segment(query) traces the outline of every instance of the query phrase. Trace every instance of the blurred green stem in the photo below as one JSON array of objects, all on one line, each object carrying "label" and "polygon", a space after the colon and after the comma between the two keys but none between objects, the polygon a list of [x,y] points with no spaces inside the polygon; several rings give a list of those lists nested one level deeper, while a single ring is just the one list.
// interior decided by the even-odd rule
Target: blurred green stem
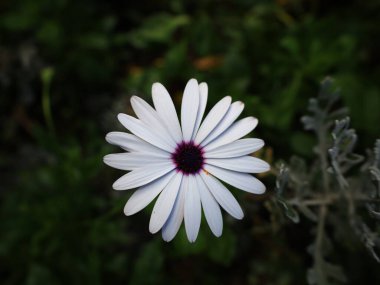
[{"label": "blurred green stem", "polygon": [[54,134],[55,132],[54,124],[52,116],[51,108],[50,93],[50,88],[52,79],[54,74],[54,70],[52,68],[48,67],[49,68],[45,68],[41,71],[42,89],[42,108],[45,120],[48,128],[51,133]]}]

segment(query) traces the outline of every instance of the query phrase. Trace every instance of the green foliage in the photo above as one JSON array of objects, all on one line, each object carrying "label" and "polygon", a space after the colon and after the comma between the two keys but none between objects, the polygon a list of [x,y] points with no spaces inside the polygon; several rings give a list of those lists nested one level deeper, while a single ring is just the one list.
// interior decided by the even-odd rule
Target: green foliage
[{"label": "green foliage", "polygon": [[160,246],[159,239],[146,244],[135,263],[132,277],[131,284],[139,284],[143,283],[148,285],[151,284],[160,284],[162,279],[161,275],[163,264],[163,256],[162,247]]},{"label": "green foliage", "polygon": [[170,41],[174,32],[179,28],[189,23],[189,19],[186,15],[172,16],[168,14],[158,14],[151,17],[140,27],[129,34],[126,39],[126,42],[139,49],[144,49],[148,47],[153,44],[164,44]]}]

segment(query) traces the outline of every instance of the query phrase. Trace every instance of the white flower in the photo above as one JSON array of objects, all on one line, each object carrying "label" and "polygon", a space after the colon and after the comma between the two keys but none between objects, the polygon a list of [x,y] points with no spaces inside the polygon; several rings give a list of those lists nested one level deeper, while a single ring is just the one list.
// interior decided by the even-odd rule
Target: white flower
[{"label": "white flower", "polygon": [[173,102],[168,92],[162,84],[156,82],[152,87],[152,96],[155,109],[142,99],[136,96],[131,97],[131,104],[138,118],[119,113],[118,118],[122,125],[132,133],[112,132],[107,134],[106,140],[110,143],[118,146],[128,152],[105,155],[104,162],[109,166],[130,172],[118,179],[112,186],[116,190],[139,189],[133,193],[124,208],[125,215],[129,216],[143,209],[158,196],[150,220],[149,229],[152,234],[161,230],[164,241],[171,241],[178,232],[183,219],[188,239],[191,243],[196,240],[200,226],[202,209],[211,230],[217,237],[221,236],[223,227],[222,214],[219,205],[234,218],[242,219],[244,215],[240,206],[232,194],[218,179],[249,193],[260,194],[265,192],[265,185],[250,174],[268,171],[270,167],[266,162],[249,155],[264,146],[263,140],[251,138],[240,139],[257,127],[258,121],[255,117],[248,117],[235,122],[243,110],[244,104],[238,101],[231,104],[231,96],[225,97],[214,106],[203,120],[208,94],[208,88],[206,83],[199,84],[194,78],[186,84],[182,101],[180,125]]}]

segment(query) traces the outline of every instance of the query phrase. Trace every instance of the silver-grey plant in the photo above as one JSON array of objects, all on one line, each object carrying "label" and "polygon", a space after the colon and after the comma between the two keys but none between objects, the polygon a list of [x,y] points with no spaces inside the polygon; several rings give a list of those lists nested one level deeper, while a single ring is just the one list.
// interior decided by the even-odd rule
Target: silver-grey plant
[{"label": "silver-grey plant", "polygon": [[312,232],[315,237],[308,249],[313,259],[313,266],[308,270],[307,277],[308,283],[320,285],[345,283],[347,278],[339,264],[331,262],[330,255],[333,251],[332,230],[337,232],[340,224],[345,223],[347,228],[351,228],[353,234],[358,236],[373,257],[380,263],[380,140],[377,141],[373,151],[368,151],[366,156],[356,154],[354,150],[357,140],[356,131],[350,127],[350,120],[347,116],[348,109],[344,108],[338,108],[340,96],[338,89],[334,89],[332,79],[328,77],[321,82],[321,91],[317,98],[310,99],[308,109],[310,114],[301,118],[305,129],[315,132],[318,142],[314,149],[317,159],[309,167],[303,159],[294,157],[287,163],[280,163],[277,167],[277,177],[275,193],[273,200],[274,205],[287,217],[295,223],[300,222],[300,215],[312,221],[314,225]]}]

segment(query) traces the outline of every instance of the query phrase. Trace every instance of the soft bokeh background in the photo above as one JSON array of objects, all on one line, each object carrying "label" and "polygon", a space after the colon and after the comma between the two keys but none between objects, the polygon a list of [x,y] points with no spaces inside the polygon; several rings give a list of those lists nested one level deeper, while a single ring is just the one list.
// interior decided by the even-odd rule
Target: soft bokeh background
[{"label": "soft bokeh background", "polygon": [[[360,149],[371,147],[380,130],[380,2],[375,0],[308,0],[269,0],[191,1],[163,0],[159,1],[43,0],[1,0],[0,8],[0,284],[302,284],[306,284],[306,270],[313,263],[306,249],[311,240],[310,223],[302,219],[299,224],[280,227],[272,220],[266,203],[275,183],[271,174],[261,177],[268,186],[268,194],[260,197],[234,191],[245,212],[244,220],[237,222],[226,215],[223,237],[216,239],[203,221],[197,243],[188,244],[183,228],[172,243],[164,243],[159,234],[152,236],[148,231],[150,208],[132,217],[124,217],[122,209],[131,192],[116,192],[111,189],[112,182],[123,173],[105,166],[102,161],[104,154],[120,151],[106,144],[104,137],[107,132],[122,129],[115,118],[118,112],[132,113],[129,102],[131,95],[139,95],[150,102],[151,84],[159,80],[167,87],[179,106],[182,91],[188,79],[194,77],[209,84],[209,107],[227,94],[246,103],[245,115],[255,115],[261,123],[253,135],[265,139],[267,146],[259,155],[272,163],[295,154],[311,159],[314,140],[309,133],[303,132],[299,117],[306,112],[307,99],[317,94],[319,82],[327,75],[333,76],[342,90],[343,103],[349,107],[353,125],[358,130]],[[353,238],[349,242],[342,240],[334,256],[344,267],[350,284],[373,284],[379,281],[378,266],[369,256],[362,245]]]}]

